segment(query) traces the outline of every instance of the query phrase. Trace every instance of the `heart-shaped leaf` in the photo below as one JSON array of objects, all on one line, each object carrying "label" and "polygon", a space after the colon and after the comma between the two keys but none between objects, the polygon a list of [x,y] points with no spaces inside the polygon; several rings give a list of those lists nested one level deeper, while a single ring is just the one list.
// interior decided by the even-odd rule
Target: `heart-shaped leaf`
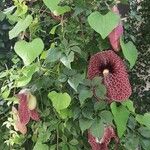
[{"label": "heart-shaped leaf", "polygon": [[66,109],[70,104],[71,100],[71,97],[67,94],[69,93],[58,93],[54,91],[53,91],[49,93],[48,96],[51,100],[54,108],[55,108],[58,113],[60,113],[60,110]]},{"label": "heart-shaped leaf", "polygon": [[115,102],[111,103],[111,110],[114,117],[114,120],[117,127],[117,132],[119,137],[121,138],[123,135],[126,129],[126,125],[129,117],[130,112],[127,110],[125,106],[121,105],[118,107],[117,106]]},{"label": "heart-shaped leaf", "polygon": [[132,69],[136,62],[138,56],[138,52],[134,44],[130,41],[129,42],[125,44],[123,40],[121,39],[120,38],[120,42],[124,56],[129,62],[130,64],[130,68]]},{"label": "heart-shaped leaf", "polygon": [[31,64],[41,53],[43,51],[44,47],[43,41],[39,38],[34,39],[31,43],[30,41],[29,43],[23,40],[21,41],[19,41],[15,44],[14,49],[17,54],[21,57],[23,61],[26,66]]},{"label": "heart-shaped leaf", "polygon": [[116,14],[110,11],[110,13],[109,11],[106,15],[102,15],[98,12],[96,11],[92,13],[91,13],[89,17],[88,16],[88,21],[91,27],[102,36],[103,39],[105,39],[112,31],[119,23],[120,19],[119,15]]}]

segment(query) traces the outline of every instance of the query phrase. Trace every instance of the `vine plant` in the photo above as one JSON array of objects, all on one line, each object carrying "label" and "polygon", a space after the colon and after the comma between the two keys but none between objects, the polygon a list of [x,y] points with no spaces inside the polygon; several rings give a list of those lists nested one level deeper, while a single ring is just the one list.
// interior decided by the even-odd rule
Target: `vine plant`
[{"label": "vine plant", "polygon": [[3,0],[4,8],[0,13],[0,21],[9,23],[9,30],[7,34],[9,38],[11,57],[9,65],[7,63],[3,63],[0,75],[1,93],[1,106],[3,109],[0,114],[2,116],[1,123],[3,123],[1,134],[4,135],[0,140],[4,144],[1,144],[1,149],[56,150],[78,150],[82,149],[87,150],[106,150],[110,149],[127,150],[135,150],[137,149],[150,150],[150,113],[148,112],[143,115],[137,114],[133,102],[129,98],[132,93],[132,88],[129,80],[133,80],[128,75],[128,70],[132,71],[138,56],[138,52],[132,41],[124,42],[123,29],[123,20],[117,7],[117,3],[129,3],[125,0],[43,0],[13,0],[9,2]]}]

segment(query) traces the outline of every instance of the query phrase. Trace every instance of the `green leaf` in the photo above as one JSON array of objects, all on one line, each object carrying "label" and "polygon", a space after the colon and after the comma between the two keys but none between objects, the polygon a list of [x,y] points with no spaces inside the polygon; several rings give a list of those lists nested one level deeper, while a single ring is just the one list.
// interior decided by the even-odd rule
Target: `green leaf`
[{"label": "green leaf", "polygon": [[49,93],[48,96],[51,100],[54,108],[56,109],[56,111],[60,113],[60,110],[62,110],[66,108],[70,105],[71,99],[71,98],[68,93],[58,93],[54,91],[53,91]]},{"label": "green leaf", "polygon": [[119,138],[121,138],[126,130],[126,127],[130,112],[127,110],[125,106],[121,105],[118,107],[117,108],[116,102],[112,102],[114,103],[111,103],[111,110],[114,117],[114,120],[117,127],[117,131]]},{"label": "green leaf", "polygon": [[67,68],[71,69],[71,62],[75,61],[74,60],[74,52],[71,51],[69,55],[67,56],[65,55],[64,54],[60,60]]},{"label": "green leaf", "polygon": [[53,62],[57,61],[61,58],[62,52],[56,48],[50,48],[48,51],[46,58],[45,62],[46,60],[46,63]]},{"label": "green leaf", "polygon": [[113,117],[112,113],[109,111],[103,110],[105,111],[101,111],[99,116],[101,117],[103,122],[106,123],[110,123],[108,124],[112,123]]},{"label": "green leaf", "polygon": [[88,21],[91,27],[102,36],[103,39],[105,39],[112,31],[115,27],[117,27],[118,24],[120,19],[119,15],[117,15],[114,13],[110,11],[105,15],[101,15],[98,11],[94,11],[96,12],[91,13],[89,17],[88,16]]},{"label": "green leaf", "polygon": [[106,92],[107,92],[106,88],[103,84],[99,84],[98,86],[94,88],[96,96],[99,98],[105,98]]},{"label": "green leaf", "polygon": [[59,4],[61,0],[43,0],[44,4],[54,13],[54,15],[58,16],[65,13],[70,11],[71,10],[69,6],[58,6],[58,4]]},{"label": "green leaf", "polygon": [[79,143],[78,140],[74,139],[72,139],[69,143],[72,145],[77,145]]},{"label": "green leaf", "polygon": [[101,139],[103,135],[104,131],[104,125],[102,120],[97,118],[98,119],[95,119],[90,129],[91,132],[93,136],[98,138]]},{"label": "green leaf", "polygon": [[136,119],[140,124],[144,125],[150,129],[150,113],[146,113],[143,115],[138,115],[137,113],[136,118]]},{"label": "green leaf", "polygon": [[48,145],[44,144],[40,142],[37,142],[34,147],[33,150],[49,150],[49,149]]},{"label": "green leaf", "polygon": [[141,135],[146,138],[150,138],[150,129],[146,127],[140,127],[138,130]]},{"label": "green leaf", "polygon": [[92,85],[93,87],[97,86],[102,82],[102,78],[98,76],[97,76],[93,78],[92,81]]},{"label": "green leaf", "polygon": [[40,55],[44,48],[44,44],[42,40],[39,38],[34,39],[32,42],[27,42],[23,40],[19,41],[15,43],[14,49],[18,56],[19,55],[22,59],[23,61],[26,66],[29,65]]},{"label": "green leaf", "polygon": [[104,110],[105,109],[107,105],[106,106],[106,102],[102,101],[97,101],[94,105],[94,110],[96,111],[100,110]]},{"label": "green leaf", "polygon": [[79,84],[80,83],[81,83],[84,78],[85,75],[83,74],[77,74],[74,76],[69,78],[68,81],[69,85],[77,92],[77,88]]},{"label": "green leaf", "polygon": [[134,44],[130,41],[129,42],[125,44],[121,38],[120,42],[122,49],[124,57],[128,60],[130,64],[130,68],[132,69],[136,62],[138,56],[138,52]]},{"label": "green leaf", "polygon": [[85,130],[90,128],[93,122],[93,120],[82,118],[80,119],[79,120],[79,125],[82,132],[82,134]]},{"label": "green leaf", "polygon": [[79,98],[81,105],[82,105],[87,98],[91,98],[93,95],[93,91],[92,93],[91,89],[81,89],[79,93]]},{"label": "green leaf", "polygon": [[22,69],[21,71],[23,75],[16,80],[16,87],[22,87],[28,84],[31,80],[33,75],[36,71],[36,67],[35,64],[33,65],[27,66]]},{"label": "green leaf", "polygon": [[122,105],[126,106],[128,109],[130,111],[134,113],[135,113],[135,109],[132,101],[131,100],[127,100],[127,101],[122,102]]},{"label": "green leaf", "polygon": [[18,36],[21,32],[26,30],[32,22],[33,20],[32,16],[30,15],[29,15],[23,20],[21,19],[15,26],[10,32],[9,30],[9,39],[12,39]]},{"label": "green leaf", "polygon": [[140,141],[141,144],[143,149],[146,150],[150,150],[150,140],[145,138],[141,138]]}]

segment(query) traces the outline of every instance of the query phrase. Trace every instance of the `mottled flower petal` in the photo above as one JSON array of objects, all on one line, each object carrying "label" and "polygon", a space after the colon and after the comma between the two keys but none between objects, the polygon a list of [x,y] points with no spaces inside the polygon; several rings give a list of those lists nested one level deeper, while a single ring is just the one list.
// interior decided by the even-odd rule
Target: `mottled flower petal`
[{"label": "mottled flower petal", "polygon": [[28,124],[28,123],[30,119],[30,113],[28,109],[27,100],[27,95],[22,93],[17,95],[19,99],[19,103],[18,110],[19,114],[20,122],[25,125]]},{"label": "mottled flower petal", "polygon": [[27,129],[26,125],[22,124],[19,120],[15,123],[15,128],[20,132],[23,134],[26,134],[27,130]]},{"label": "mottled flower petal", "polygon": [[34,110],[30,110],[30,114],[32,119],[36,121],[39,121],[40,119],[39,114],[35,108]]},{"label": "mottled flower petal", "polygon": [[[111,50],[106,51],[100,52],[91,57],[90,60],[88,68],[88,77],[89,79],[93,79],[96,76],[102,76],[103,78],[103,82],[107,89],[107,97],[109,101],[109,102],[114,101],[118,101],[120,102],[124,100],[128,99],[131,94],[131,86],[129,82],[128,75],[124,64],[121,58]],[[105,70],[109,70],[109,73],[106,75],[103,74]]]},{"label": "mottled flower petal", "polygon": [[113,49],[113,50],[118,51],[120,50],[120,39],[123,34],[123,28],[122,24],[119,24],[109,35],[109,40]]},{"label": "mottled flower petal", "polygon": [[22,134],[26,134],[27,130],[27,127],[23,124],[20,122],[19,114],[16,108],[14,107],[12,107],[12,111],[14,123],[14,129],[17,131],[21,132]]}]

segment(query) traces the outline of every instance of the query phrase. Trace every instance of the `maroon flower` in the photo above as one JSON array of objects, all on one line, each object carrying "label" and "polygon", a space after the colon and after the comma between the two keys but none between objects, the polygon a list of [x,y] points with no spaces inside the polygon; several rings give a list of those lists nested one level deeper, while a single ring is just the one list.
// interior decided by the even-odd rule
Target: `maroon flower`
[{"label": "maroon flower", "polygon": [[[30,116],[33,120],[38,121],[39,121],[39,115],[36,109],[35,106],[36,108],[35,101],[34,103],[30,101],[33,101],[30,99],[31,93],[27,90],[23,90],[18,93],[20,94],[17,94],[17,95],[19,99],[18,113],[19,113],[20,122],[25,125],[28,124],[29,120],[30,122]],[[30,109],[32,107],[30,105],[32,104],[34,107],[34,109],[32,106],[33,109],[32,110]]]},{"label": "maroon flower", "polygon": [[90,133],[88,135],[88,141],[92,148],[92,150],[108,150],[108,148],[110,141],[114,138],[116,145],[116,149],[119,141],[118,138],[115,133],[114,129],[110,126],[108,127],[106,127],[104,131],[104,135],[103,135],[102,139],[99,140],[96,138]]},{"label": "maroon flower", "polygon": [[[114,51],[119,51],[120,49],[120,37],[122,36],[123,32],[123,26],[121,20],[120,22],[116,28],[110,33],[108,37],[109,37],[109,40],[111,44]],[[117,14],[119,14],[119,11],[117,7],[115,5],[112,9],[113,12]]]},{"label": "maroon flower", "polygon": [[107,97],[110,103],[112,101],[116,101],[120,102],[124,100],[128,99],[131,94],[131,87],[129,81],[127,72],[124,64],[121,58],[111,50],[109,50],[107,51],[100,52],[92,56],[90,59],[88,70],[88,77],[89,79],[93,79],[96,76],[102,76],[103,78],[103,82],[107,89]]}]

